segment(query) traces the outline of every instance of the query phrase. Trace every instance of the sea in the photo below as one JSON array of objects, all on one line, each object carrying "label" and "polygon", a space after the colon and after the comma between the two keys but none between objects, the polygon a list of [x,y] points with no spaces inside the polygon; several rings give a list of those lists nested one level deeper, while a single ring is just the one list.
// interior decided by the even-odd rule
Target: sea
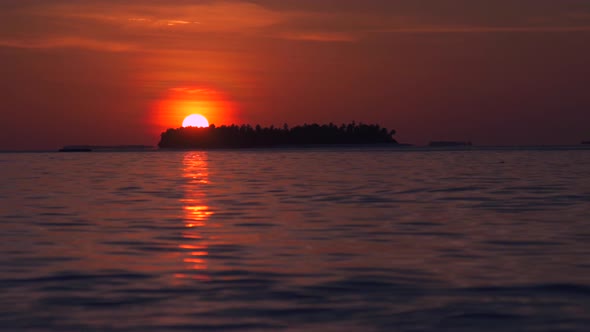
[{"label": "sea", "polygon": [[588,331],[590,327],[590,148],[463,148],[454,149],[352,147],[344,148],[70,153],[0,153],[0,331],[486,331]]}]

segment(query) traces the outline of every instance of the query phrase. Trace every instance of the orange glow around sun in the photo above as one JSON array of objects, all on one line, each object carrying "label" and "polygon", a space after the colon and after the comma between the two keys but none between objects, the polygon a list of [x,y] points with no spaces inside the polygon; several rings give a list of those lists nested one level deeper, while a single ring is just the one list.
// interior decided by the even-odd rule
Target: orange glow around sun
[{"label": "orange glow around sun", "polygon": [[200,87],[180,87],[167,90],[166,96],[155,105],[153,118],[154,124],[160,131],[170,128],[177,128],[182,126],[207,127],[211,124],[220,125],[227,125],[240,122],[235,118],[234,111],[234,106],[225,95],[212,89]]}]

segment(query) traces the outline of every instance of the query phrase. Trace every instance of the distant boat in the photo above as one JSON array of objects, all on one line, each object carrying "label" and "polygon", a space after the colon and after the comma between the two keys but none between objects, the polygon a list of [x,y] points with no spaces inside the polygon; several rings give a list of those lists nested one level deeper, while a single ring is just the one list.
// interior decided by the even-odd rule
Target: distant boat
[{"label": "distant boat", "polygon": [[453,147],[468,146],[472,146],[472,142],[454,141],[431,141],[429,144],[430,147]]},{"label": "distant boat", "polygon": [[153,151],[154,147],[150,146],[140,145],[117,145],[113,146],[85,145],[71,145],[65,146],[57,151],[62,152],[88,152],[95,151],[99,152],[112,151]]},{"label": "distant boat", "polygon": [[60,152],[92,152],[92,149],[88,148],[72,148],[64,147],[64,148],[57,150]]}]

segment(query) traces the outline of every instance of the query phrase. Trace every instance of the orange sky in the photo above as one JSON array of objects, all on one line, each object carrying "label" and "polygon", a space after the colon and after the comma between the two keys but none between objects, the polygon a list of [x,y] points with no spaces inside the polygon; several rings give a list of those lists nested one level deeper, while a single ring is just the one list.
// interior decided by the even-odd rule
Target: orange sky
[{"label": "orange sky", "polygon": [[522,0],[518,1],[426,0],[285,0],[231,1],[167,0],[128,1],[4,0],[0,4],[0,150],[27,149],[55,149],[68,144],[156,144],[163,130],[180,126],[184,115],[201,112],[214,124],[247,123],[269,125],[357,121],[378,123],[397,130],[400,141],[422,144],[432,140],[471,140],[478,144],[573,144],[590,139],[590,64],[590,2],[583,0]]}]

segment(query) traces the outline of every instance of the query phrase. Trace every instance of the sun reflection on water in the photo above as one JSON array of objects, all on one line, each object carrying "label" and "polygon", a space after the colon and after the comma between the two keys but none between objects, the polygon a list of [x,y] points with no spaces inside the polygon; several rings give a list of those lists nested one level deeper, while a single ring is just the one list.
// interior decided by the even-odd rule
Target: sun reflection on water
[{"label": "sun reflection on water", "polygon": [[185,229],[182,233],[183,242],[178,246],[183,254],[183,261],[185,264],[186,273],[179,273],[175,274],[175,278],[180,279],[193,279],[206,281],[210,279],[205,272],[208,268],[207,258],[209,254],[207,237],[203,233],[203,227],[207,226],[207,222],[214,213],[206,203],[205,187],[209,184],[206,152],[187,152],[183,159],[183,177],[186,181],[186,188],[182,199],[184,222]]}]

